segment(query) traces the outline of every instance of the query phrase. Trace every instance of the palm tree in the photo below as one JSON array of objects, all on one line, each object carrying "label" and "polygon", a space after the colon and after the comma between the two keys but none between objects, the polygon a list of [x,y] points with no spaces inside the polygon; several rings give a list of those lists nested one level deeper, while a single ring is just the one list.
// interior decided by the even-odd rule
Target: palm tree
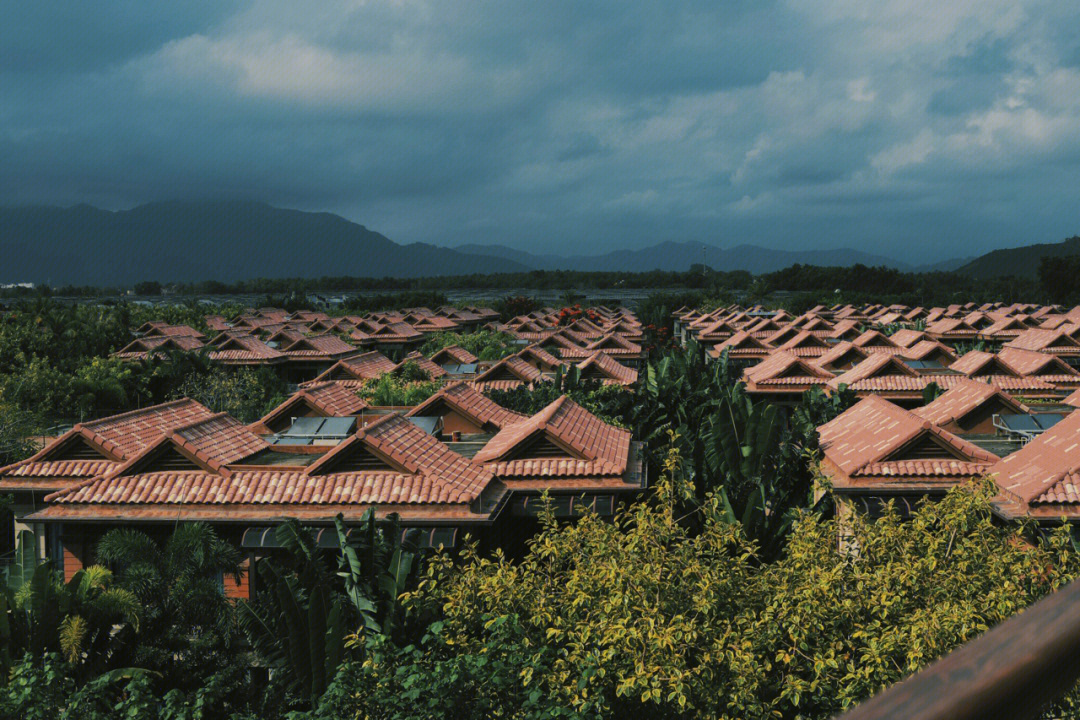
[{"label": "palm tree", "polygon": [[[60,652],[78,677],[88,677],[98,674],[121,658],[124,629],[138,630],[140,605],[133,593],[116,585],[113,574],[105,567],[93,566],[80,570],[65,584],[62,574],[54,569],[50,560],[37,565],[31,573],[24,567],[8,577],[10,582],[0,593],[0,610],[3,614],[0,624],[0,658],[6,667],[24,651],[39,659],[47,652]],[[26,580],[12,592],[16,575]]]},{"label": "palm tree", "polygon": [[102,537],[97,546],[98,558],[115,571],[118,584],[132,593],[143,608],[140,637],[133,651],[132,664],[163,673],[168,684],[185,687],[215,668],[231,661],[230,646],[239,639],[232,603],[223,595],[222,578],[227,575],[239,579],[243,571],[239,552],[216,534],[210,526],[201,523],[179,524],[170,537],[160,544],[143,532],[131,529],[114,529]]}]

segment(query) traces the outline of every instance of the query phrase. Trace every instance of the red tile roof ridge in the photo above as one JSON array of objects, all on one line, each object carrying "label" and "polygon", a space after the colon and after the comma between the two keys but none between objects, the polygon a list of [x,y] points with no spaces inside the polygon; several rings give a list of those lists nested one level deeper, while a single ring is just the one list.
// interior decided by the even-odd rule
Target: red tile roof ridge
[{"label": "red tile roof ridge", "polygon": [[198,405],[208,412],[212,412],[200,403],[190,398],[185,397],[174,400],[123,412],[117,414],[75,424],[72,429],[81,427],[92,429],[97,426],[121,419],[125,419],[138,416],[169,407],[177,407],[186,404],[191,404]]}]

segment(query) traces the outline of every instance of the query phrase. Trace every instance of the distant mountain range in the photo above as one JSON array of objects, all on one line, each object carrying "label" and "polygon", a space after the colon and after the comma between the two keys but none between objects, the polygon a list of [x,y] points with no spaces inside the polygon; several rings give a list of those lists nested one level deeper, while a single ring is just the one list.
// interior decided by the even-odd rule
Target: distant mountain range
[{"label": "distant mountain range", "polygon": [[0,282],[47,282],[53,285],[122,285],[145,280],[184,282],[207,280],[233,281],[261,277],[320,277],[324,276],[397,277],[524,271],[531,269],[513,262],[420,243],[399,245],[378,233],[333,214],[281,209],[254,202],[160,202],[140,206],[128,211],[111,212],[84,205],[68,208],[46,207],[0,208]]},{"label": "distant mountain range", "polygon": [[904,270],[959,270],[980,277],[989,277],[1002,271],[1034,275],[1042,254],[1080,254],[1080,237],[1057,244],[997,251],[975,259],[964,258],[916,268],[887,257],[847,248],[824,250],[776,250],[753,245],[722,248],[697,242],[665,242],[637,250],[619,250],[600,255],[563,256],[531,253],[499,245],[471,244],[450,248],[421,243],[401,245],[376,232],[335,215],[277,208],[258,202],[220,201],[172,201],[146,204],[127,211],[112,212],[84,205],[67,208],[41,206],[0,208],[0,282],[31,282],[58,285],[127,285],[144,280],[187,282],[206,280],[232,281],[257,278],[344,276],[399,278],[565,269],[588,271],[640,272],[653,270],[684,271],[701,262],[717,270],[745,270],[756,274],[776,270],[795,264],[846,266],[857,264],[889,266]]},{"label": "distant mountain range", "polygon": [[974,259],[958,268],[959,272],[981,279],[1012,275],[1032,278],[1037,277],[1040,263],[1043,257],[1059,257],[1073,255],[1080,255],[1080,236],[1075,236],[1057,243],[1035,244],[1016,248],[996,250]]},{"label": "distant mountain range", "polygon": [[566,270],[636,272],[655,270],[685,271],[695,264],[704,264],[718,270],[744,270],[755,274],[772,271],[796,264],[836,266],[848,266],[861,263],[870,266],[884,265],[906,269],[910,268],[894,259],[847,248],[827,250],[808,250],[792,251],[771,249],[753,245],[741,245],[730,248],[721,248],[697,242],[664,242],[637,250],[619,250],[600,255],[560,256],[554,255],[536,255],[503,246],[469,244],[456,247],[458,251],[496,256],[541,270]]}]

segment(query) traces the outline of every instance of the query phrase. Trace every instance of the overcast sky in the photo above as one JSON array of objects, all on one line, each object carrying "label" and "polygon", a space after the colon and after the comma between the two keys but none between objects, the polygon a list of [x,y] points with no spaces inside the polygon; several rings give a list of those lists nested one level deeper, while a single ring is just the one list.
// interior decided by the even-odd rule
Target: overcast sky
[{"label": "overcast sky", "polygon": [[500,243],[536,251],[591,252],[671,240],[699,240],[726,246],[749,242],[780,248],[853,246],[918,262],[1035,242],[1054,242],[1080,231],[1080,3],[1060,0],[848,0],[560,1],[471,0],[322,2],[202,0],[180,3],[0,0],[0,203],[93,204],[117,210],[156,199],[221,197],[256,199],[283,206],[336,212],[403,242]]}]

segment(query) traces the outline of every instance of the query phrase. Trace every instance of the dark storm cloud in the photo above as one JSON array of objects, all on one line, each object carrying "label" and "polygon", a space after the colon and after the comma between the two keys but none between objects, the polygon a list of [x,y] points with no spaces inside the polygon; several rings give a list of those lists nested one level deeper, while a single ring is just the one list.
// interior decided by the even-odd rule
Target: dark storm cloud
[{"label": "dark storm cloud", "polygon": [[4,202],[93,203],[115,208],[163,198],[226,196],[339,212],[404,242],[499,242],[537,250],[581,252],[671,240],[754,242],[779,247],[852,245],[927,261],[1021,242],[1054,240],[1077,232],[1074,191],[1080,171],[1080,73],[1075,35],[1080,9],[1045,1],[963,0],[937,5],[884,0],[681,2],[369,2],[200,2],[192,4],[7,2],[0,32],[0,191]]}]

